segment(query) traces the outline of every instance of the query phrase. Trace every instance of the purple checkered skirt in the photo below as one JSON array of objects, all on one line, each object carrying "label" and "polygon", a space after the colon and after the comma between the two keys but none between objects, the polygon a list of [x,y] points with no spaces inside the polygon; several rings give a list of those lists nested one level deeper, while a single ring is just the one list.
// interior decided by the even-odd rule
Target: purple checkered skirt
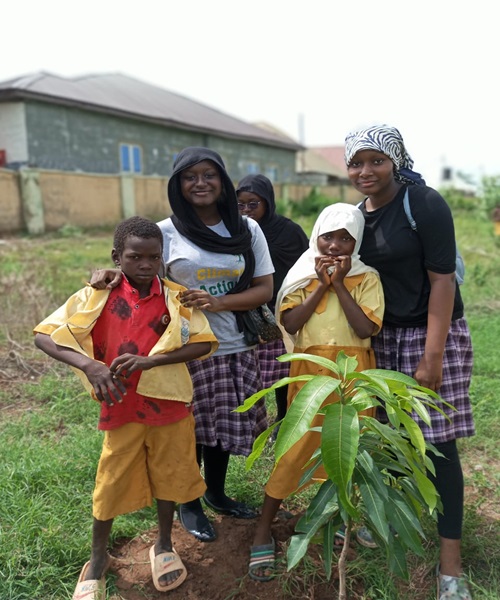
[{"label": "purple checkered skirt", "polygon": [[196,427],[196,440],[199,445],[215,446],[220,441],[222,449],[236,455],[248,456],[251,452],[254,440],[268,425],[264,398],[256,403],[252,409],[243,413],[231,412],[242,404],[247,397],[262,389],[259,365],[256,351],[252,349],[247,351],[227,355],[215,356],[199,361],[191,361],[187,363],[192,378],[194,389],[193,402]]},{"label": "purple checkered skirt", "polygon": [[[418,423],[427,441],[434,444],[474,435],[475,431],[469,392],[473,363],[473,353],[469,329],[465,318],[452,321],[447,339],[443,361],[443,382],[438,392],[442,398],[455,407],[456,411],[442,406],[450,421],[436,411],[430,410],[432,427],[428,427],[415,413],[411,417]],[[400,328],[384,325],[379,334],[372,339],[372,346],[376,356],[377,368],[394,370],[413,377],[424,351],[428,327]]]},{"label": "purple checkered skirt", "polygon": [[290,362],[279,362],[275,358],[287,352],[284,344],[282,340],[275,340],[264,344],[260,344],[257,348],[258,357],[260,368],[263,388],[269,387],[279,380],[289,375],[290,366]]}]

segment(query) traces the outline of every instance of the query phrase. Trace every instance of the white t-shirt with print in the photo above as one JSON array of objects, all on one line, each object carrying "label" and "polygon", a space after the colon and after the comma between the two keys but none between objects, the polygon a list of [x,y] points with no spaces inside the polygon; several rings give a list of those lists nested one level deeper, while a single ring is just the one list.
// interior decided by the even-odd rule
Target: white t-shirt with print
[{"label": "white t-shirt with print", "polygon": [[[221,254],[203,250],[178,232],[169,217],[158,224],[163,233],[164,243],[164,258],[167,270],[167,277],[189,289],[202,289],[214,296],[223,296],[234,287],[245,267],[243,255]],[[220,343],[215,355],[231,354],[249,349],[237,327],[235,316],[231,311],[213,312],[203,311],[209,322],[212,330]],[[255,257],[255,266],[254,277],[272,274],[274,269],[265,237],[260,227],[254,220],[243,217],[248,224],[252,237],[252,247]],[[209,228],[222,237],[230,237],[229,232],[222,221]]]}]

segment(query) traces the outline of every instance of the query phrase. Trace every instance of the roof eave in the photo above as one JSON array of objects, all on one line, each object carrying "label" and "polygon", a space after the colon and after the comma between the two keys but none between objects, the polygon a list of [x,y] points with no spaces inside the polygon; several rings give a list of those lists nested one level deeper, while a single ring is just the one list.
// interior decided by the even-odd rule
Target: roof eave
[{"label": "roof eave", "polygon": [[18,100],[35,100],[64,106],[75,107],[90,111],[116,116],[129,118],[149,123],[157,124],[165,126],[173,126],[180,129],[218,135],[220,137],[231,139],[242,139],[251,140],[263,145],[297,151],[305,150],[305,147],[297,143],[278,140],[274,140],[246,134],[238,134],[207,127],[191,125],[183,122],[176,121],[172,119],[163,119],[104,106],[71,99],[67,99],[37,92],[36,93],[25,90],[15,89],[5,89],[0,91],[0,102]]}]

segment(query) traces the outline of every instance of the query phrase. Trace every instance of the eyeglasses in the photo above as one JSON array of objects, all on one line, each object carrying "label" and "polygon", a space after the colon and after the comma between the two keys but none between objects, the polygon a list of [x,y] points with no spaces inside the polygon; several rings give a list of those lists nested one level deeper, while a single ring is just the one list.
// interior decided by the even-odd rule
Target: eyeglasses
[{"label": "eyeglasses", "polygon": [[238,208],[240,211],[249,210],[254,210],[258,208],[258,207],[261,203],[261,201],[251,201],[247,203],[239,203],[238,201]]}]

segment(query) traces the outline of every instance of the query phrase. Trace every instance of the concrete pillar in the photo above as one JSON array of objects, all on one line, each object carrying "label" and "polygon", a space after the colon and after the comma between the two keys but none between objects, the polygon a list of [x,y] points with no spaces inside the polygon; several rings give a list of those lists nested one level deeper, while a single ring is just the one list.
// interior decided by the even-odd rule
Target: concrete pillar
[{"label": "concrete pillar", "polygon": [[33,169],[25,168],[21,168],[19,172],[21,195],[22,211],[24,220],[28,233],[37,235],[45,233],[44,210],[43,201],[39,178],[39,172]]},{"label": "concrete pillar", "polygon": [[134,175],[126,173],[121,173],[121,202],[123,219],[126,219],[136,215],[135,198],[135,194]]}]

